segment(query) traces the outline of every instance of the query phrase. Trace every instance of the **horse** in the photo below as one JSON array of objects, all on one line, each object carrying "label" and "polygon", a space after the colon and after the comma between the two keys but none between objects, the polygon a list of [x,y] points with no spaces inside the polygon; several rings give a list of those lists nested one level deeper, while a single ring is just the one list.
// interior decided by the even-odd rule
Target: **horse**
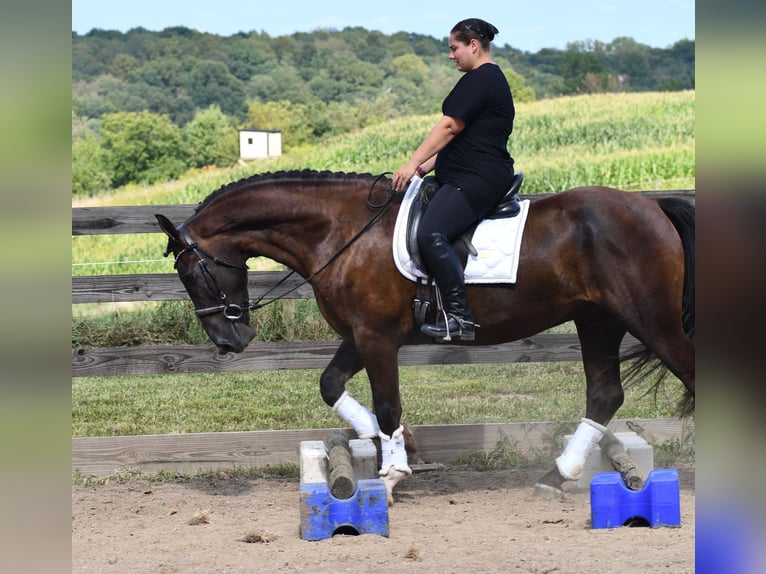
[{"label": "horse", "polygon": [[[209,194],[183,224],[177,226],[160,214],[156,215],[160,228],[168,237],[166,256],[173,254],[175,268],[209,337],[221,353],[242,352],[257,334],[249,323],[250,313],[263,305],[249,301],[246,260],[262,256],[287,266],[311,285],[319,311],[342,341],[319,381],[321,398],[362,437],[380,438],[381,472],[392,505],[394,486],[411,473],[405,450],[397,354],[402,345],[435,344],[418,330],[412,307],[417,285],[398,271],[392,257],[392,236],[403,194],[394,192],[387,175],[321,172],[306,170],[254,175],[226,185]],[[673,373],[685,386],[686,408],[693,409],[695,386],[694,310],[694,204],[679,198],[654,198],[601,186],[587,186],[567,190],[531,200],[519,255],[518,278],[514,284],[467,285],[468,300],[477,325],[475,341],[454,344],[491,345],[520,339],[572,320],[580,342],[586,383],[586,405],[583,419],[555,466],[538,481],[539,486],[560,491],[565,481],[576,479],[586,459],[624,399],[620,349],[625,334],[631,334],[641,346],[629,355],[637,380],[656,370]],[[364,368],[371,384],[372,412],[350,396],[345,388],[346,382]]]}]

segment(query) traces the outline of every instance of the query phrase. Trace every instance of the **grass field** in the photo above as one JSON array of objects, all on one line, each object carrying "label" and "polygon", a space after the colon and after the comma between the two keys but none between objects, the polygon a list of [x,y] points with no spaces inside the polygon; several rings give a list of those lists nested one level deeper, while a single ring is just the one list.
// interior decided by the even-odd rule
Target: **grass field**
[{"label": "grass field", "polygon": [[[97,436],[318,428],[330,428],[345,424],[320,400],[318,370],[300,370],[212,374],[73,378],[72,386],[72,436]],[[573,422],[583,416],[585,401],[584,376],[580,362],[489,365],[456,365],[401,368],[401,390],[404,413],[403,421],[412,424],[445,424],[541,421]],[[670,377],[657,397],[643,395],[647,387],[628,390],[625,404],[619,412],[619,418],[648,418],[671,417],[682,390],[681,382]],[[361,372],[348,383],[347,389],[365,405],[371,404],[368,378]]]}]

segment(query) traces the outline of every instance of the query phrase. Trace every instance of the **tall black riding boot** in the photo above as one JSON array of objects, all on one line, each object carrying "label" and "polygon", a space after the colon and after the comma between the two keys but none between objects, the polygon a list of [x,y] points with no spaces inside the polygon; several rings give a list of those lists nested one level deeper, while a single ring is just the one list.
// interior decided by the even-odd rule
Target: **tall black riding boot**
[{"label": "tall black riding boot", "polygon": [[464,282],[464,271],[457,253],[444,235],[440,234],[432,234],[420,246],[421,254],[430,273],[435,279],[443,299],[444,309],[447,315],[446,324],[443,315],[438,318],[436,324],[425,324],[421,326],[421,332],[432,337],[440,339],[458,339],[466,341],[471,341],[475,339],[475,326],[468,306]]}]

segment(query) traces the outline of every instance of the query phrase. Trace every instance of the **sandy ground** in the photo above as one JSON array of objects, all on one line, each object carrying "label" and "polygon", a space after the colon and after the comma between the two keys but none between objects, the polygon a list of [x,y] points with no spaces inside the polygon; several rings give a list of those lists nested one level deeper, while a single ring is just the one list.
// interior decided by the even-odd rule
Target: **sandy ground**
[{"label": "sandy ground", "polygon": [[175,483],[153,484],[138,480],[126,484],[88,487],[72,486],[72,572],[125,573],[215,573],[275,572],[338,573],[417,572],[421,574],[474,573],[632,573],[667,572],[675,574],[694,573],[694,545],[695,501],[693,468],[681,468],[681,528],[622,527],[614,529],[591,529],[589,492],[569,490],[561,499],[544,499],[534,494],[533,485],[541,471],[472,471],[444,469],[416,474],[398,485],[389,517],[390,537],[339,535],[320,541],[304,541],[299,536],[298,480],[222,478]]}]

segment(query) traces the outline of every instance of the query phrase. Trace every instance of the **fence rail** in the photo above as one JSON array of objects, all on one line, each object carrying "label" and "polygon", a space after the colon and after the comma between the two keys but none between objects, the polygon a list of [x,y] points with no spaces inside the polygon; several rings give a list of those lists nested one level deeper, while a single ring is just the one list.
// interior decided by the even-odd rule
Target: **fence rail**
[{"label": "fence rail", "polygon": [[[121,470],[139,468],[145,472],[163,471],[194,473],[202,471],[284,464],[299,464],[299,445],[302,440],[325,440],[329,429],[302,429],[298,430],[280,430],[103,437],[77,437],[72,439],[72,470],[77,469],[82,475],[106,476]],[[520,454],[540,452],[550,448],[558,442],[562,431],[560,423],[548,422],[526,422],[522,423],[492,423],[449,425],[414,425],[410,427],[416,441],[419,459],[433,463],[449,463],[461,455],[478,450],[492,450],[501,442],[507,442]],[[665,418],[649,419],[613,420],[609,426],[613,432],[636,432],[654,444],[670,441],[685,441],[694,430],[693,422]]]},{"label": "fence rail", "polygon": [[[184,221],[193,214],[196,204],[181,204],[179,205],[157,205],[101,207],[81,207],[72,209],[72,235],[126,234],[131,233],[152,233],[161,232],[154,215],[160,213],[166,216],[172,221]],[[649,197],[677,197],[693,201],[695,196],[695,190],[667,190],[663,191],[640,191],[636,193]],[[552,194],[524,194],[521,198],[535,200]]]},{"label": "fence rail", "polygon": [[[72,304],[89,303],[183,300],[189,298],[177,275],[178,274],[137,274],[86,276],[72,276]],[[302,278],[296,275],[285,279],[288,273],[279,271],[248,271],[248,285],[251,298],[257,298],[264,295],[269,291],[269,297],[283,297],[289,299],[304,299],[313,297],[313,292],[309,284],[303,284]],[[272,290],[280,281],[285,281]]]},{"label": "fence rail", "polygon": [[[149,374],[167,374],[269,370],[320,369],[328,365],[339,345],[339,341],[307,341],[295,342],[253,343],[241,354],[227,353],[221,355],[213,345],[204,345],[72,349],[72,373],[74,377]],[[399,353],[399,364],[403,366],[578,361],[581,355],[578,337],[572,334],[541,334],[505,344],[480,346],[440,345],[403,346]],[[628,335],[623,343],[623,351],[637,341]]]}]

